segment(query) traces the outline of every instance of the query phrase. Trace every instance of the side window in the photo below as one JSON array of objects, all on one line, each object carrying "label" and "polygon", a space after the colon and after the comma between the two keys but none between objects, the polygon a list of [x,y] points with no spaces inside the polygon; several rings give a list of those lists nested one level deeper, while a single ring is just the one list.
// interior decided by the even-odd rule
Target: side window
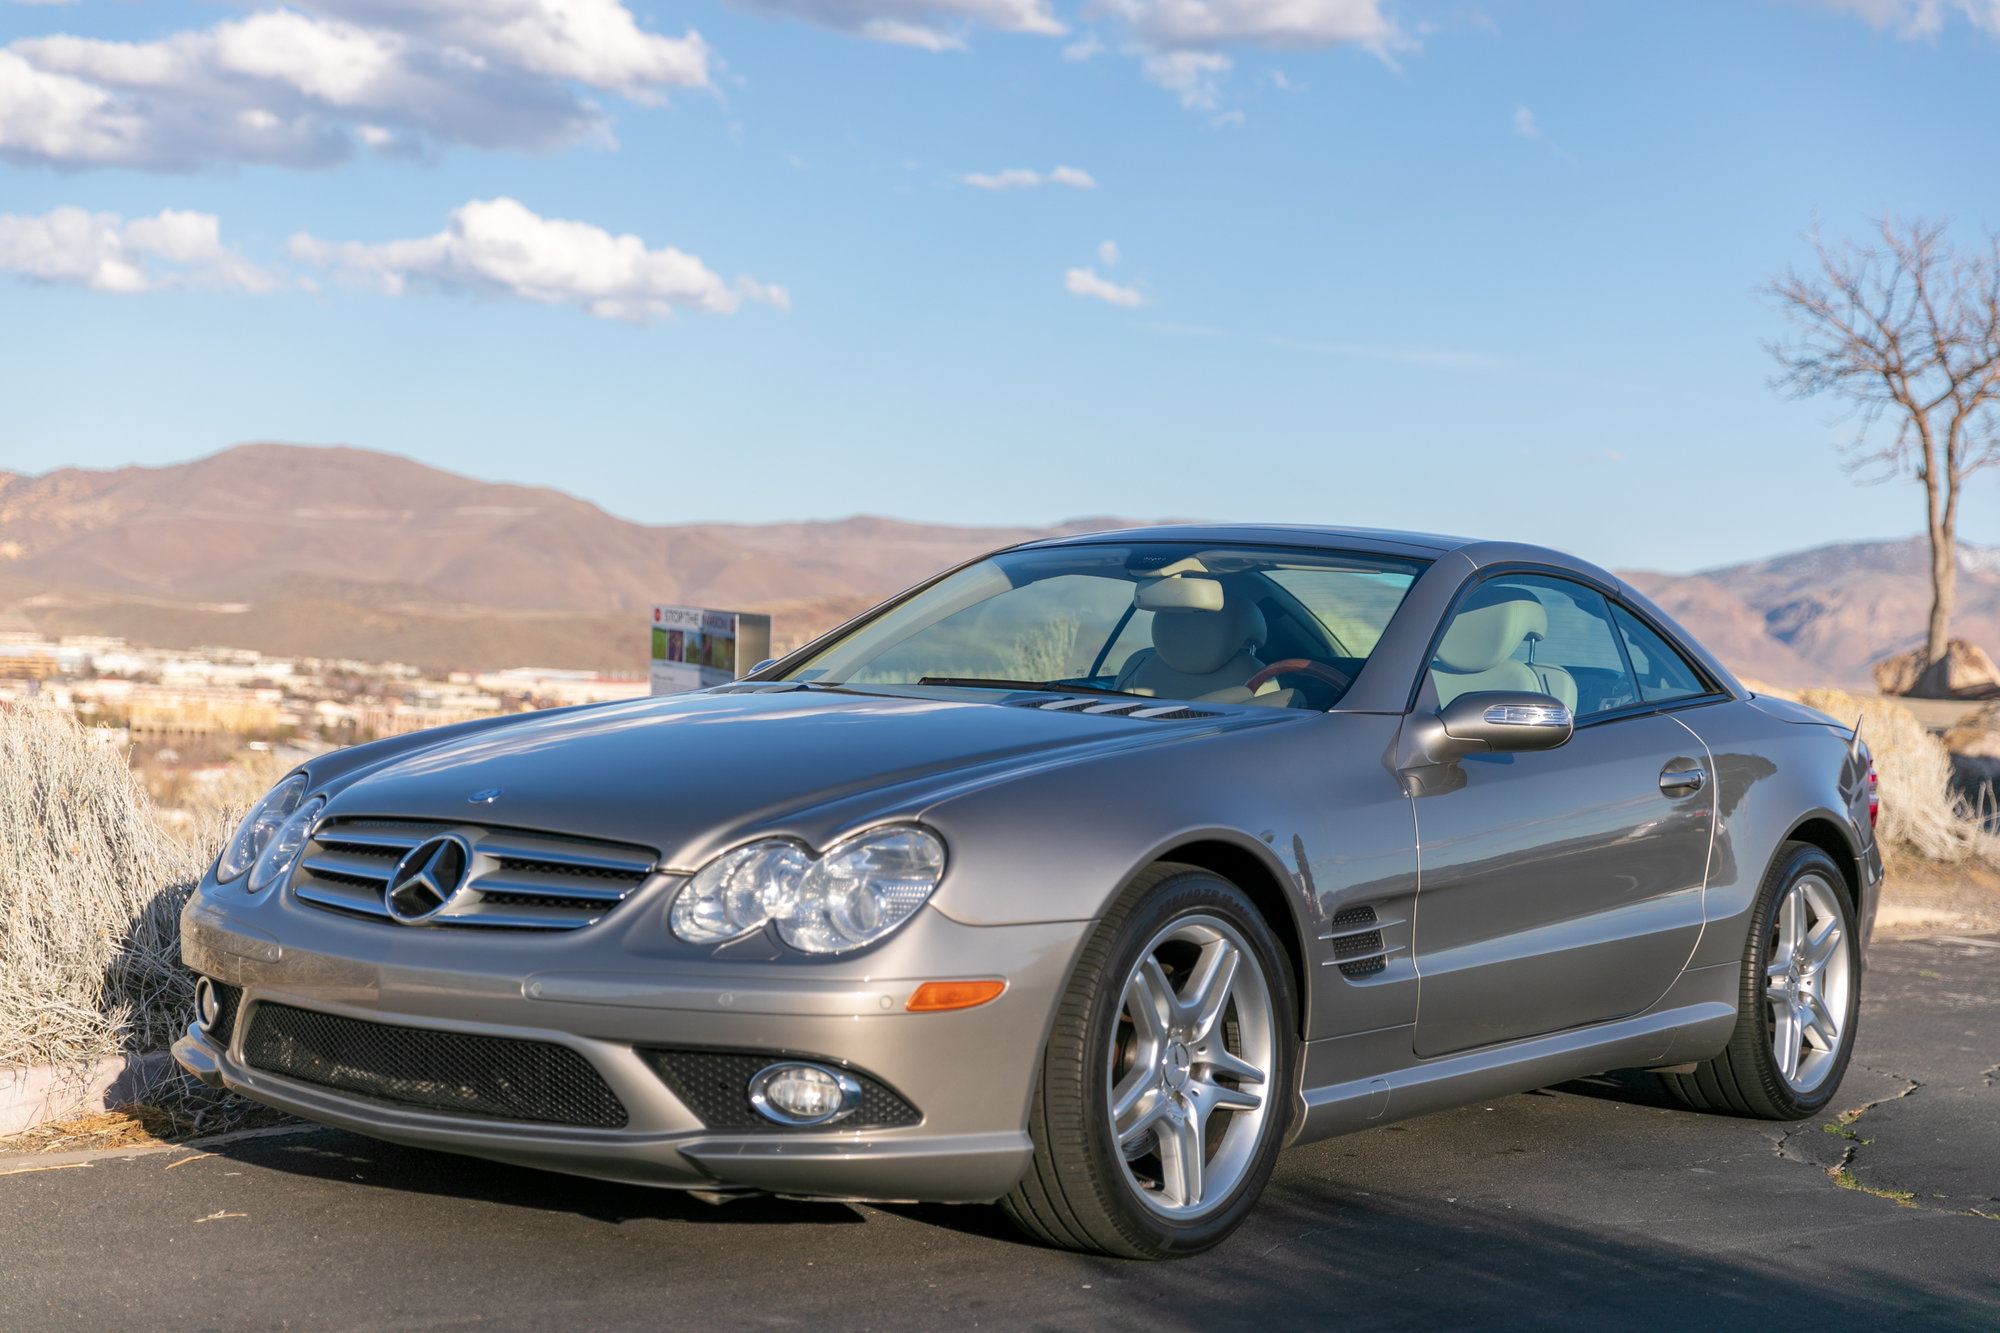
[{"label": "side window", "polygon": [[1568,705],[1579,719],[1638,702],[1637,687],[1628,670],[1606,599],[1594,590],[1566,579],[1539,575],[1506,575],[1477,586],[1457,607],[1441,639],[1431,672],[1442,704],[1473,690],[1523,690],[1549,694]]},{"label": "side window", "polygon": [[1671,644],[1621,607],[1613,607],[1613,614],[1629,653],[1640,697],[1647,702],[1661,702],[1701,696],[1711,692],[1699,673]]}]

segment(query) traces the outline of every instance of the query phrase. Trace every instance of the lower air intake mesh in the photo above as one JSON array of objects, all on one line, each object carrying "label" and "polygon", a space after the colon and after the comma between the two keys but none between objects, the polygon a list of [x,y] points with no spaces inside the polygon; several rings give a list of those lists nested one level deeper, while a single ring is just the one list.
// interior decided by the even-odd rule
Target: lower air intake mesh
[{"label": "lower air intake mesh", "polygon": [[253,1006],[243,1057],[252,1067],[373,1101],[422,1110],[507,1120],[615,1129],[627,1123],[627,1111],[593,1066],[573,1049],[551,1043],[374,1023],[266,1002]]},{"label": "lower air intake mesh", "polygon": [[839,1068],[838,1062],[766,1053],[738,1053],[698,1050],[641,1049],[640,1053],[672,1090],[709,1129],[744,1132],[793,1132],[816,1128],[844,1131],[863,1128],[891,1128],[918,1124],[922,1118],[914,1108],[880,1082],[856,1069],[845,1070],[862,1085],[862,1102],[850,1116],[825,1126],[787,1126],[774,1123],[755,1111],[749,1100],[749,1083],[762,1069],[794,1058]]}]

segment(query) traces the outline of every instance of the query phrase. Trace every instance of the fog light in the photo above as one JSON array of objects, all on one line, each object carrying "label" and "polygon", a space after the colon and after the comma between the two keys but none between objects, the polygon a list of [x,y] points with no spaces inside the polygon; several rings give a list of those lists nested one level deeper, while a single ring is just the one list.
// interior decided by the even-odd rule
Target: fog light
[{"label": "fog light", "polygon": [[857,1080],[841,1071],[814,1064],[784,1063],[766,1067],[751,1078],[748,1090],[752,1106],[764,1117],[779,1124],[800,1126],[831,1124],[851,1114],[860,1104],[863,1090]]},{"label": "fog light", "polygon": [[212,982],[205,976],[198,979],[195,992],[198,1020],[204,1031],[213,1031],[220,1014],[220,998]]}]

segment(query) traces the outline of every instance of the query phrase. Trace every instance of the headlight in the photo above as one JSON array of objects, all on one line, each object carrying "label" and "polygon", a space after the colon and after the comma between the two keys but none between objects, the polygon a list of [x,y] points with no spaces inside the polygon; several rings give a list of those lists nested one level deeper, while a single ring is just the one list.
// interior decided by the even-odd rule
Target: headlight
[{"label": "headlight", "polygon": [[246,886],[249,893],[257,893],[289,875],[303,850],[311,830],[326,802],[324,797],[317,797],[298,809],[278,829],[259,856],[250,873]]},{"label": "headlight", "polygon": [[759,928],[778,913],[789,914],[795,903],[797,887],[813,864],[811,856],[795,843],[772,840],[741,847],[709,862],[677,896],[670,911],[673,933],[692,943],[708,943],[733,938]]},{"label": "headlight", "polygon": [[278,830],[297,810],[308,790],[308,780],[303,773],[295,773],[277,784],[246,816],[219,859],[216,874],[218,883],[229,883],[251,869]]},{"label": "headlight", "polygon": [[691,943],[711,943],[741,936],[774,921],[784,942],[808,953],[834,953],[854,949],[886,936],[915,913],[935,890],[945,867],[945,847],[936,834],[912,825],[873,830],[838,843],[817,859],[796,843],[776,839],[750,844],[711,860],[676,896],[669,914],[674,934]]}]

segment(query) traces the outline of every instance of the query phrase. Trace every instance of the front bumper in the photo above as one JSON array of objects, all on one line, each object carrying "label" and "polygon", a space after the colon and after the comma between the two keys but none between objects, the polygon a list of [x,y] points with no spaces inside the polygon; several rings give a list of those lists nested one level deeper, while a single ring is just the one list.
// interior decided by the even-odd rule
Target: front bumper
[{"label": "front bumper", "polygon": [[[234,904],[206,885],[183,917],[183,954],[191,968],[242,990],[229,1041],[219,1044],[197,1025],[173,1047],[179,1063],[204,1081],[299,1116],[386,1140],[607,1180],[660,1186],[878,1200],[985,1202],[1007,1193],[1029,1165],[1027,1109],[1048,1024],[1086,922],[972,928],[927,909],[883,946],[853,960],[647,964],[606,928],[647,911],[644,892],[607,921],[562,938],[386,926],[280,902]],[[245,1036],[266,1001],[378,1023],[561,1044],[584,1056],[626,1107],[627,1123],[617,1130],[523,1123],[423,1110],[357,1096],[253,1067],[245,1058]],[[921,1114],[920,1123],[891,1129],[715,1130],[704,1124],[638,1052],[643,1047],[783,1053],[854,1066],[895,1090]],[[909,1014],[903,1003],[923,981],[1002,977],[1009,987],[998,999],[968,1011]]]}]

